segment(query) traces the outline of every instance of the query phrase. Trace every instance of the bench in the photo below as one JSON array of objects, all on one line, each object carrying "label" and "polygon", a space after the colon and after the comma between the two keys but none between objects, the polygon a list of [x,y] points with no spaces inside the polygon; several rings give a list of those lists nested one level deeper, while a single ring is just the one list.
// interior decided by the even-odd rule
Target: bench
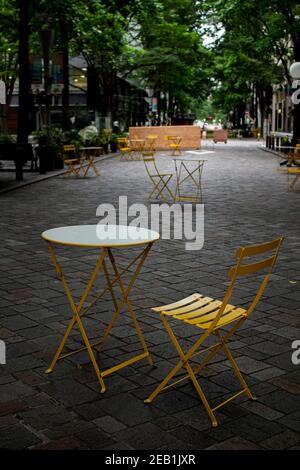
[{"label": "bench", "polygon": [[23,180],[23,167],[25,163],[29,160],[33,161],[34,155],[33,157],[33,152],[32,145],[27,143],[23,144],[13,143],[4,143],[0,145],[0,160],[9,161],[15,161],[16,180]]}]

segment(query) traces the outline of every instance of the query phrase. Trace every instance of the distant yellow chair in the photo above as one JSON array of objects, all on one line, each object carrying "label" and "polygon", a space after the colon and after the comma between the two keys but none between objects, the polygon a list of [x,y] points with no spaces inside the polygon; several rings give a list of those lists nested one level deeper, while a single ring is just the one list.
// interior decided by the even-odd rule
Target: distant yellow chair
[{"label": "distant yellow chair", "polygon": [[288,166],[292,166],[294,165],[296,166],[300,164],[300,144],[296,144],[296,145],[293,152],[289,152],[287,155],[287,160],[288,158],[287,164]]},{"label": "distant yellow chair", "polygon": [[[75,145],[71,144],[67,145],[63,145],[61,154],[63,159],[64,164],[68,167],[67,171],[65,172],[64,177],[70,176],[73,175],[77,177],[81,176],[80,175],[80,171],[82,168],[82,162],[80,156],[78,156]],[[79,164],[79,167],[75,166]]]},{"label": "distant yellow chair", "polygon": [[145,149],[155,152],[156,148],[156,144],[158,136],[154,134],[148,134],[146,137],[146,142]]},{"label": "distant yellow chair", "polygon": [[168,144],[170,149],[172,152],[171,156],[180,155],[182,154],[181,149],[181,144],[182,138],[178,136],[174,136],[169,135],[165,136],[165,138],[170,143]]},{"label": "distant yellow chair", "polygon": [[143,160],[145,165],[146,171],[151,181],[154,186],[154,188],[150,194],[149,193],[148,199],[150,200],[155,193],[156,193],[155,199],[159,199],[160,198],[167,202],[169,200],[163,193],[165,189],[173,202],[175,196],[174,195],[168,186],[171,179],[173,175],[169,173],[163,173],[165,174],[160,173],[158,168],[152,151],[148,152],[144,152],[143,156]]},{"label": "distant yellow chair", "polygon": [[117,138],[117,147],[121,154],[120,159],[120,161],[126,161],[130,159],[131,154],[132,150],[129,145],[129,140],[127,137],[123,137],[121,138]]},{"label": "distant yellow chair", "polygon": [[[151,309],[158,313],[180,358],[179,362],[144,402],[149,403],[161,392],[187,379],[191,380],[210,418],[213,428],[218,425],[214,412],[245,392],[250,400],[255,400],[244,379],[234,358],[227,344],[231,337],[244,323],[257,305],[266,287],[277,258],[283,237],[266,243],[239,248],[236,253],[237,264],[228,271],[231,281],[223,300],[215,300],[197,293],[173,303]],[[211,408],[201,387],[196,377],[221,349],[224,352],[233,368],[234,372],[242,387],[238,392],[213,408]],[[256,294],[247,309],[229,304],[237,278],[256,273],[260,273],[265,270],[265,275],[260,283]],[[167,320],[173,319],[194,326],[200,332],[200,336],[187,352],[184,352]],[[194,368],[189,364],[193,356],[209,351],[203,361]],[[217,342],[199,351],[198,350],[204,341],[209,338],[212,334],[216,336]],[[186,370],[187,374],[169,385],[170,379],[183,368]],[[271,252],[271,256],[258,261],[256,256]],[[256,257],[255,261],[247,264],[243,263],[244,258],[252,257]],[[225,326],[226,332],[220,332]]]}]

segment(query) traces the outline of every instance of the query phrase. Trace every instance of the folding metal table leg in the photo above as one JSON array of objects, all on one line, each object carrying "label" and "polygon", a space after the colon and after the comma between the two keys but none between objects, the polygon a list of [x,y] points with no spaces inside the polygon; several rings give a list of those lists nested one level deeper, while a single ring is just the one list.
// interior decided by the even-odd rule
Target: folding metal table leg
[{"label": "folding metal table leg", "polygon": [[96,374],[101,387],[101,394],[105,391],[106,388],[100,371],[89,340],[87,336],[80,317],[80,312],[87,297],[103,264],[104,259],[107,254],[106,248],[104,249],[98,259],[91,277],[77,306],[75,304],[66,279],[56,257],[52,244],[48,241],[48,246],[52,260],[56,269],[57,274],[63,285],[73,313],[73,317],[55,354],[50,367],[45,371],[50,374],[53,370],[58,360],[62,358],[61,354],[68,338],[75,324],[77,323]]}]

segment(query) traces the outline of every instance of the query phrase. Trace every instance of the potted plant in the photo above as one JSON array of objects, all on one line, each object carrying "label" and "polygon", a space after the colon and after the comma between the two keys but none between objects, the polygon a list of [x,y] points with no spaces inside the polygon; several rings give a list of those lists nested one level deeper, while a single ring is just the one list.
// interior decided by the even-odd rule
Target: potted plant
[{"label": "potted plant", "polygon": [[40,173],[43,174],[47,172],[56,169],[63,169],[63,161],[61,157],[61,147],[64,141],[64,137],[63,130],[59,128],[46,128],[39,131],[32,133],[38,142],[37,153],[39,157],[40,167]]},{"label": "potted plant", "polygon": [[116,153],[117,151],[117,142],[118,134],[112,133],[111,136],[110,145],[110,149],[112,153]]},{"label": "potted plant", "polygon": [[107,128],[101,130],[99,136],[100,144],[103,148],[105,154],[106,153],[107,154],[109,150],[109,144],[111,140],[112,130],[113,129]]},{"label": "potted plant", "polygon": [[287,147],[286,149],[284,148],[282,149],[283,153],[289,153],[290,149],[289,147],[293,146],[292,145],[292,144],[291,140],[289,136],[284,136],[281,140],[281,147]]},{"label": "potted plant", "polygon": [[64,132],[63,144],[71,144],[75,145],[77,153],[79,154],[80,152],[80,148],[84,146],[85,146],[85,142],[81,136],[79,134],[77,129],[73,128]]}]

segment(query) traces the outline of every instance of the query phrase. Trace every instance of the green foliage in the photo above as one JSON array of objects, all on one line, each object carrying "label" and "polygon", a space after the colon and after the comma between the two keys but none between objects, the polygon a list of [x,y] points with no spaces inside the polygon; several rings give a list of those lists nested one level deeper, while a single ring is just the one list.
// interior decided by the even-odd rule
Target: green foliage
[{"label": "green foliage", "polygon": [[228,112],[245,103],[255,88],[259,99],[262,113],[266,105],[266,89],[273,84],[282,83],[285,79],[290,82],[288,66],[289,60],[300,60],[300,24],[299,20],[300,8],[299,0],[271,0],[267,2],[259,0],[204,0],[202,7],[203,11],[204,29],[207,33],[212,31],[220,33],[218,39],[213,43],[212,48],[214,55],[214,72],[215,84],[212,89],[215,102]]},{"label": "green foliage", "polygon": [[[83,55],[96,78],[97,86],[104,92],[106,111],[113,113],[117,74],[136,80],[141,87],[153,89],[156,97],[162,97],[160,106],[165,108],[167,114],[173,114],[178,111],[196,110],[199,117],[206,112],[208,95],[213,96],[214,115],[222,110],[226,113],[243,106],[255,89],[262,107],[266,107],[266,91],[271,84],[281,83],[284,79],[289,82],[288,64],[290,60],[300,60],[300,0],[137,0],[50,0],[30,0],[30,51],[40,52],[38,29],[50,27],[55,29],[55,40],[53,50],[61,50],[68,43],[71,55]],[[18,24],[19,0],[0,0],[0,76],[6,81],[8,97],[11,95],[18,72],[17,54],[18,46]],[[205,40],[208,35],[214,36],[209,45]]]},{"label": "green foliage", "polygon": [[0,134],[0,144],[8,144],[15,143],[16,141],[16,139],[12,136],[8,134]]},{"label": "green foliage", "polygon": [[61,128],[52,126],[52,127],[33,132],[33,135],[36,139],[40,147],[46,147],[52,151],[57,154],[60,152],[62,145],[67,144],[74,144],[78,150],[83,145],[83,141],[79,135],[77,129],[72,129],[65,131]]}]

